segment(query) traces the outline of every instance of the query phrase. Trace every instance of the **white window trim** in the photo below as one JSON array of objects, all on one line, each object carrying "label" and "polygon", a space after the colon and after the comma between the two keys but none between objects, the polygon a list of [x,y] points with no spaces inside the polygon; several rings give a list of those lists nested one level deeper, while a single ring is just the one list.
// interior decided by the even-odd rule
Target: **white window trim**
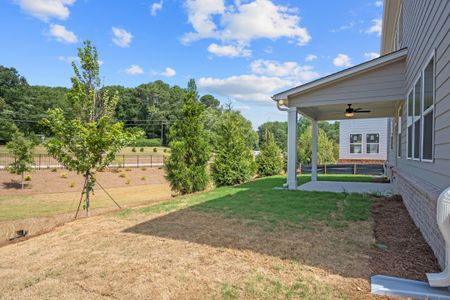
[{"label": "white window trim", "polygon": [[[410,108],[409,105],[409,95],[412,95],[412,107],[413,113],[412,111],[411,117],[414,118],[414,90],[415,84],[413,84],[413,87],[408,91],[407,96],[407,102],[406,107],[407,105],[406,114],[406,158],[409,160],[413,160],[414,154],[414,131],[413,133],[414,125],[413,127],[414,123],[413,119],[412,122],[410,126],[408,126],[409,118],[410,118],[409,113]],[[411,156],[409,156],[409,141],[411,138]],[[412,127],[411,134],[413,136],[410,136],[409,131],[409,127]]]},{"label": "white window trim", "polygon": [[418,120],[416,120],[416,111],[415,113],[416,105],[416,95],[415,88],[418,82],[422,78],[421,85],[421,101],[420,105],[421,109],[422,110],[423,97],[423,85],[422,70],[421,70],[420,74],[414,82],[413,87],[413,121],[412,125],[413,127],[412,152],[412,160],[417,161],[421,161],[421,158],[422,154],[420,153],[421,149],[421,141],[419,144],[419,156],[417,159],[415,156],[415,131],[416,123],[420,121],[421,122],[419,131],[420,135],[420,140],[422,140],[422,111],[421,111],[420,110],[420,115],[418,116]]},{"label": "white window trim", "polygon": [[[371,155],[380,154],[380,133],[378,132],[370,132],[365,134],[364,133],[365,139],[365,143],[364,147],[365,151],[366,154]],[[371,153],[367,152],[367,145],[369,145],[370,144],[378,144],[378,152],[376,153]],[[378,143],[368,143],[367,140],[367,136],[371,134],[377,134],[378,136]]]},{"label": "white window trim", "polygon": [[396,139],[397,143],[395,151],[397,152],[397,158],[402,158],[402,151],[398,151],[400,150],[404,150],[400,148],[401,146],[401,142],[402,144],[401,138],[399,139],[399,135],[401,137],[401,134],[403,133],[402,126],[402,121],[401,121],[403,117],[401,113],[402,111],[403,113],[402,106],[403,105],[400,105],[397,110],[397,121]]},{"label": "white window trim", "polygon": [[[350,133],[349,136],[349,154],[354,155],[363,155],[364,153],[364,135],[361,133]],[[352,144],[356,144],[356,145],[360,144],[361,146],[361,153],[352,153],[351,150],[351,146]],[[352,143],[351,135],[361,135],[361,143]]]},{"label": "white window trim", "polygon": [[[421,115],[422,120],[421,125],[421,143],[420,147],[421,151],[421,161],[428,163],[434,163],[434,155],[435,121],[435,114],[434,107],[435,109],[436,86],[436,69],[435,50],[433,50],[431,55],[427,58],[426,62],[421,71],[423,79],[422,82],[422,92]],[[423,120],[424,115],[426,115],[431,111],[433,111],[432,130],[432,135],[431,139],[432,147],[431,154],[432,152],[432,159],[424,159],[423,156],[424,129],[424,124]],[[425,99],[424,87],[425,85],[424,74],[425,76],[425,70],[432,59],[433,61],[433,72],[432,76],[433,84],[433,104],[425,111],[423,111]]]}]

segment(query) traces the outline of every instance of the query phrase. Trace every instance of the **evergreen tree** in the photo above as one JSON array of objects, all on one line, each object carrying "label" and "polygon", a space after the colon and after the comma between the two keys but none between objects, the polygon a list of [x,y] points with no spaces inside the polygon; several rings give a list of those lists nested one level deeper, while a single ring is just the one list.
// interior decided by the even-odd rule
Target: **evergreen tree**
[{"label": "evergreen tree", "polygon": [[192,193],[203,190],[208,186],[209,178],[207,171],[207,167],[210,156],[210,147],[208,137],[204,127],[205,119],[205,106],[199,102],[196,88],[195,81],[191,80],[188,87],[188,91],[183,101],[182,107],[178,113],[179,117],[170,128],[170,141],[171,154],[165,163],[166,173],[166,178],[170,183],[172,190],[182,194]]},{"label": "evergreen tree", "polygon": [[[242,125],[247,121],[239,112],[229,110],[224,113],[219,121],[215,145],[216,153],[214,161],[211,167],[212,176],[216,185],[219,186],[240,184],[251,179],[255,171],[255,164],[253,157],[252,149],[253,144],[248,142],[248,127]],[[251,127],[250,130],[254,133]]]},{"label": "evergreen tree", "polygon": [[275,141],[274,137],[270,131],[266,131],[264,137],[263,143],[261,146],[261,150],[260,154],[256,158],[257,168],[257,172],[259,176],[268,176],[277,175],[281,173],[283,167],[283,163],[282,154],[280,149]]},{"label": "evergreen tree", "polygon": [[[331,163],[335,163],[337,160],[339,154],[339,150],[337,146],[334,141],[328,138],[324,130],[318,127],[318,149],[317,158],[318,164]],[[312,155],[312,127],[308,127],[301,135],[298,141],[297,148],[298,146],[298,152],[299,162],[305,164],[310,164]]]},{"label": "evergreen tree", "polygon": [[34,162],[33,157],[33,151],[35,144],[31,141],[24,137],[23,133],[16,131],[12,136],[12,141],[8,142],[6,146],[9,151],[14,157],[15,161],[9,165],[8,169],[11,173],[21,175],[21,188],[24,188],[24,172],[29,172],[33,169],[31,167]]}]

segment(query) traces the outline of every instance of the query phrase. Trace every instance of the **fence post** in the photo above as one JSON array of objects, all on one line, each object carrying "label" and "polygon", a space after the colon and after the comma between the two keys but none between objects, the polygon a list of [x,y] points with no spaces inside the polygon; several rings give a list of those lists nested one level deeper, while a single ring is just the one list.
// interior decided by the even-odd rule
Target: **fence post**
[{"label": "fence post", "polygon": [[39,154],[38,163],[38,170],[41,170],[41,154]]},{"label": "fence post", "polygon": [[137,168],[139,168],[139,155],[137,155]]},{"label": "fence post", "polygon": [[327,165],[325,162],[324,167],[324,174],[327,174]]},{"label": "fence post", "polygon": [[152,157],[154,156],[150,155],[150,165],[151,169],[153,166],[152,161]]},{"label": "fence post", "polygon": [[122,155],[122,157],[123,163],[122,168],[125,168],[125,155]]},{"label": "fence post", "polygon": [[356,163],[354,163],[354,170],[353,174],[356,175]]}]

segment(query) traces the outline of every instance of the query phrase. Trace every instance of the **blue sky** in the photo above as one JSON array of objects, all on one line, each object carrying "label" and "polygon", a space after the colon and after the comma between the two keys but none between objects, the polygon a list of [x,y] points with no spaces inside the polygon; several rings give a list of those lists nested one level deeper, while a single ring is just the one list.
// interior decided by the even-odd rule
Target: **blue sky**
[{"label": "blue sky", "polygon": [[100,0],[0,0],[0,32],[4,42],[0,48],[0,64],[16,68],[32,85],[70,86],[71,67],[70,62],[76,55],[76,49],[82,46],[82,40],[90,39],[98,49],[101,62],[101,73],[106,85],[121,85],[130,87],[160,79],[170,84],[185,86],[189,78],[195,78],[201,93],[212,93],[223,102],[229,101],[257,126],[266,121],[286,120],[286,113],[279,112],[270,98],[275,92],[292,87],[376,57],[380,47],[382,1],[370,0],[323,1],[247,0],[226,1],[222,0],[159,0],[155,1],[139,0],[120,1]]}]

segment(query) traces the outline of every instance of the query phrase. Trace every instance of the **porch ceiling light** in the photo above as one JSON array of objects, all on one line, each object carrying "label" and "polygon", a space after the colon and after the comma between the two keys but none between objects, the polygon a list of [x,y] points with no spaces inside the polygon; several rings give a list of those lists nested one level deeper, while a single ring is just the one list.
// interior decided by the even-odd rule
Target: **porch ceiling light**
[{"label": "porch ceiling light", "polygon": [[354,115],[354,113],[352,112],[346,112],[345,115],[346,118],[352,118]]},{"label": "porch ceiling light", "polygon": [[281,106],[287,106],[288,104],[288,99],[280,99],[282,100],[278,100],[278,104]]}]

